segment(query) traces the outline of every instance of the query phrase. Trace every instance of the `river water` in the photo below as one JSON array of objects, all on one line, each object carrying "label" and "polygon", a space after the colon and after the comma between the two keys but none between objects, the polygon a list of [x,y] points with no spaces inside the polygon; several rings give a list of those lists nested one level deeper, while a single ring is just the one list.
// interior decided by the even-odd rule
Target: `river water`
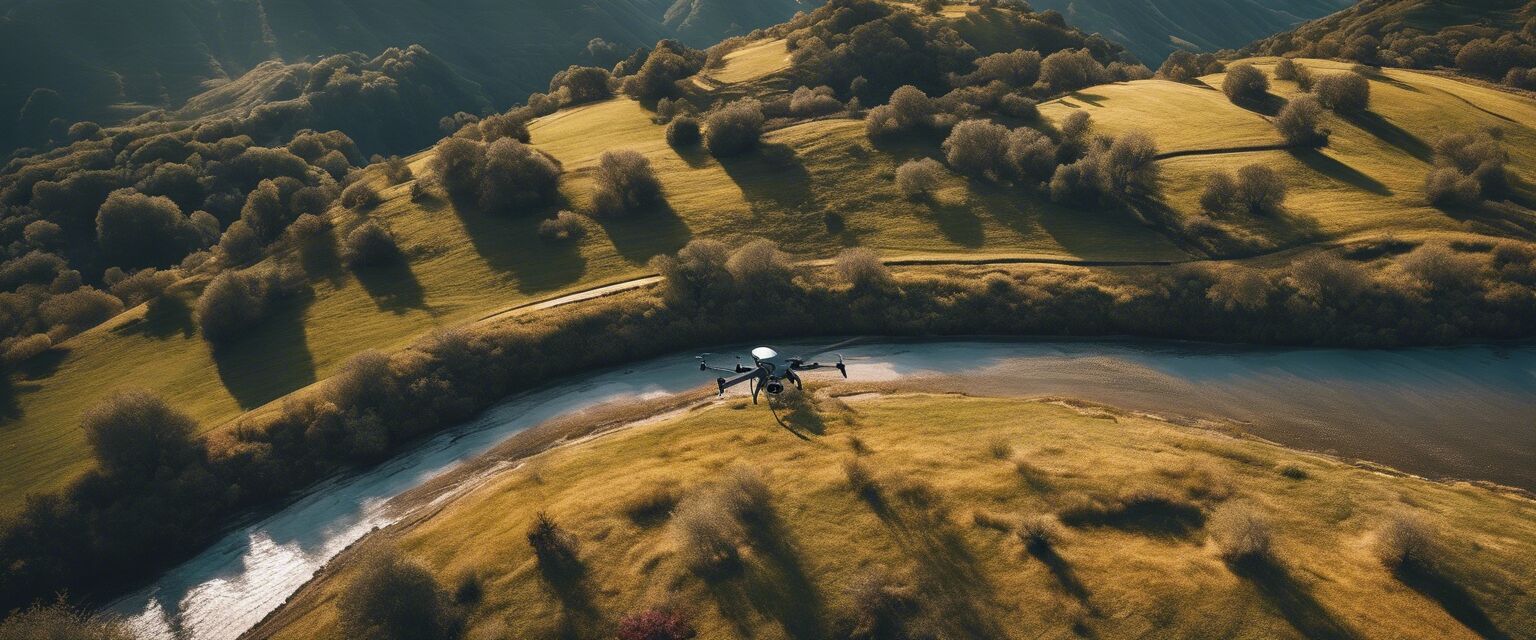
[{"label": "river water", "polygon": [[[861,343],[842,347],[853,380],[933,379],[933,389],[995,395],[1068,396],[1129,409],[1237,421],[1254,434],[1292,446],[1370,460],[1425,476],[1484,479],[1536,491],[1536,345],[1380,350],[1255,349],[1187,343],[1116,341],[912,341]],[[331,480],[290,505],[229,532],[214,545],[158,578],[153,584],[110,605],[145,638],[234,639],[279,606],[332,557],[376,527],[388,526],[405,516],[390,500],[538,423],[610,402],[683,393],[708,394],[712,375],[699,372],[691,354],[680,354],[550,385],[512,398],[469,423],[448,431],[377,467]],[[803,342],[776,345],[786,354],[815,347]]]}]

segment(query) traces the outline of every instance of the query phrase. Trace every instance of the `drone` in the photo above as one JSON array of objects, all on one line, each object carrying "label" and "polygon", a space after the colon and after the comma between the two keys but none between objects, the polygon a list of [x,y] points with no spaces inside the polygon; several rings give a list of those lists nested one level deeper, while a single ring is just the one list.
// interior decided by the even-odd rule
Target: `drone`
[{"label": "drone", "polygon": [[824,365],[818,362],[808,362],[802,357],[787,358],[782,365],[771,362],[780,356],[774,349],[764,346],[752,349],[750,353],[754,366],[747,366],[738,358],[734,368],[714,367],[707,362],[708,353],[697,356],[700,371],[715,371],[734,374],[732,378],[721,377],[717,379],[718,391],[721,396],[727,389],[745,382],[749,384],[755,405],[758,401],[759,391],[765,391],[770,397],[780,395],[785,389],[784,381],[794,384],[797,390],[803,387],[798,373],[830,366],[836,368],[844,378],[848,377],[846,365],[840,353],[836,364]]}]

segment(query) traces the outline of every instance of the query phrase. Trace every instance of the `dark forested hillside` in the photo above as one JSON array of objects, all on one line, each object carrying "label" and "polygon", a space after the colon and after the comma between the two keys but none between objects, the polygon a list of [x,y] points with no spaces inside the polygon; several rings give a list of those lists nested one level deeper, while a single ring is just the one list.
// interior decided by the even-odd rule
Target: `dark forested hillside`
[{"label": "dark forested hillside", "polygon": [[1415,68],[1453,67],[1466,74],[1497,80],[1526,89],[1536,88],[1536,76],[1530,69],[1536,66],[1536,3],[1529,0],[1366,0],[1347,10],[1253,43],[1246,51],[1259,55],[1291,55],[1303,57],[1340,58],[1371,64]]},{"label": "dark forested hillside", "polygon": [[542,90],[553,71],[575,62],[608,66],[637,47],[671,36],[698,45],[785,20],[803,5],[797,0],[520,0],[512,2],[501,0],[129,0],[0,0],[0,150],[38,144],[50,121],[98,120],[111,123],[152,108],[173,107],[191,96],[237,77],[274,58],[289,61],[355,51],[374,55],[389,48],[422,44],[466,78],[483,86],[488,99],[502,106],[523,100],[531,91]]},{"label": "dark forested hillside", "polygon": [[1057,10],[1064,14],[1070,23],[1088,32],[1097,32],[1126,46],[1145,63],[1155,66],[1175,49],[1210,51],[1239,47],[1254,40],[1293,27],[1301,22],[1330,14],[1349,6],[1352,0],[1033,0],[1034,8]]}]

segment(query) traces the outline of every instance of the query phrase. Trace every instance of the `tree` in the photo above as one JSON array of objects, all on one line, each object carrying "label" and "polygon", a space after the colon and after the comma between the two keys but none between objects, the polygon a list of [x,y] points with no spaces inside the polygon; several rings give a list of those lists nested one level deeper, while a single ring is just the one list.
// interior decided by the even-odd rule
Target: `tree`
[{"label": "tree", "polygon": [[1275,212],[1282,208],[1288,189],[1284,180],[1278,172],[1268,166],[1260,164],[1250,164],[1239,169],[1237,173],[1237,202],[1253,213]]},{"label": "tree", "polygon": [[898,167],[895,174],[895,181],[898,188],[907,198],[915,198],[926,197],[938,187],[943,174],[943,168],[938,162],[930,158],[921,158],[907,161]]},{"label": "tree", "polygon": [[342,206],[352,210],[370,209],[380,204],[382,200],[377,190],[365,181],[361,180],[343,190],[341,196]]},{"label": "tree", "polygon": [[1157,162],[1157,148],[1151,136],[1141,131],[1130,131],[1117,138],[1106,151],[1104,172],[1113,195],[1120,197],[1127,197],[1151,195],[1157,193],[1160,168]]},{"label": "tree", "polygon": [[680,115],[673,118],[668,124],[665,131],[666,141],[673,147],[677,148],[690,147],[699,143],[701,139],[700,126],[698,120],[688,115]]},{"label": "tree", "polygon": [[1370,107],[1370,86],[1368,80],[1360,75],[1352,72],[1327,74],[1316,80],[1314,86],[1314,91],[1320,103],[1325,107],[1338,113],[1348,113],[1364,111]]},{"label": "tree", "polygon": [[240,218],[256,235],[263,245],[277,238],[286,226],[288,211],[283,205],[281,192],[275,181],[263,180],[256,188],[249,193],[240,214]]},{"label": "tree", "polygon": [[961,173],[974,176],[990,175],[995,179],[1006,175],[1006,148],[1009,131],[1005,126],[981,120],[966,120],[956,125],[941,147],[951,168]]},{"label": "tree", "polygon": [[458,137],[450,137],[439,143],[431,162],[432,170],[451,197],[464,199],[478,194],[485,161],[485,145],[476,141]]},{"label": "tree", "polygon": [[394,264],[402,260],[403,256],[394,238],[389,231],[370,219],[352,230],[345,239],[343,258],[353,269]]},{"label": "tree", "polygon": [[1280,111],[1275,120],[1275,126],[1289,145],[1310,147],[1325,144],[1328,138],[1328,133],[1320,128],[1322,108],[1318,99],[1312,96],[1300,96],[1289,101]]},{"label": "tree", "polygon": [[743,98],[728,104],[712,112],[707,116],[704,142],[711,154],[717,157],[724,157],[741,154],[756,147],[760,138],[765,119],[760,101],[750,98]]},{"label": "tree", "polygon": [[597,67],[586,67],[573,65],[553,76],[550,83],[550,93],[563,95],[565,104],[570,105],[605,99],[612,95],[610,87],[610,74],[608,70]]},{"label": "tree", "polygon": [[257,259],[262,255],[263,245],[259,238],[244,220],[235,220],[223,233],[217,246],[217,251],[226,266],[238,266],[247,264]]},{"label": "tree", "polygon": [[115,478],[146,480],[152,478],[162,469],[177,470],[194,461],[201,452],[199,444],[193,439],[198,427],[191,418],[171,408],[163,399],[148,390],[119,390],[86,411],[82,419],[82,426],[87,440],[104,472]]},{"label": "tree", "polygon": [[1243,100],[1260,100],[1267,94],[1269,87],[1269,80],[1264,73],[1249,63],[1239,63],[1228,68],[1227,73],[1223,81],[1222,89],[1229,99],[1235,102]]},{"label": "tree", "polygon": [[378,640],[430,640],[452,636],[459,624],[445,591],[426,569],[401,557],[395,550],[376,550],[364,559],[355,577],[337,601],[337,612],[340,629],[345,637]]},{"label": "tree", "polygon": [[1056,51],[1045,58],[1041,64],[1040,81],[1056,93],[1066,93],[1105,82],[1108,77],[1103,65],[1096,60],[1088,49]]},{"label": "tree", "polygon": [[147,196],[130,189],[121,189],[110,194],[100,207],[96,221],[97,240],[107,262],[129,267],[165,266],[179,262],[185,255],[199,246],[201,235],[173,201],[163,196]]},{"label": "tree", "polygon": [[600,215],[619,215],[643,209],[654,205],[662,200],[662,187],[651,166],[649,159],[639,152],[625,149],[605,151],[600,157],[594,177],[593,208]]},{"label": "tree", "polygon": [[490,211],[500,211],[535,208],[551,201],[557,192],[560,168],[541,152],[514,139],[504,138],[491,144],[486,150],[479,199],[481,208]]}]

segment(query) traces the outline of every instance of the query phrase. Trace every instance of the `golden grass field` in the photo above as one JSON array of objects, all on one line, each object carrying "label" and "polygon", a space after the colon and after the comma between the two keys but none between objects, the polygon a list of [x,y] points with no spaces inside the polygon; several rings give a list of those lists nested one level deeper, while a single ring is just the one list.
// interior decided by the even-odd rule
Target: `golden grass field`
[{"label": "golden grass field", "polygon": [[[591,169],[603,150],[630,148],[648,155],[666,187],[667,207],[625,219],[592,221],[587,236],[575,245],[554,245],[537,239],[535,228],[553,209],[516,218],[460,209],[437,198],[411,202],[408,184],[385,189],[385,203],[364,214],[333,209],[338,238],[366,215],[389,226],[410,258],[408,266],[353,274],[335,264],[307,265],[316,275],[312,295],[286,309],[233,346],[215,354],[197,334],[189,311],[204,281],[185,281],[168,305],[136,309],[63,344],[13,377],[0,436],[0,515],[13,513],[27,494],[58,489],[91,465],[77,421],[83,410],[117,387],[148,387],[213,431],[245,412],[326,377],[359,350],[396,348],[437,327],[473,320],[507,307],[645,275],[648,260],[702,236],[732,242],[766,236],[801,258],[824,258],[852,245],[875,248],[886,256],[1032,257],[1102,261],[1174,261],[1199,258],[1160,230],[1126,213],[1058,207],[1018,189],[950,175],[932,202],[908,201],[894,188],[894,169],[908,158],[939,155],[938,138],[874,144],[865,137],[861,120],[837,118],[798,123],[768,133],[761,151],[721,163],[700,150],[673,150],[639,102],[619,98],[560,111],[530,124],[533,144],[564,164],[563,207],[582,212],[588,207]],[[1438,76],[1391,69],[1372,83],[1375,116],[1333,122],[1334,140],[1325,151],[1241,153],[1181,157],[1164,161],[1164,199],[1179,214],[1192,214],[1205,177],[1212,171],[1262,161],[1284,172],[1293,191],[1286,216],[1229,220],[1284,247],[1392,235],[1404,239],[1497,228],[1501,221],[1463,221],[1425,205],[1420,186],[1429,166],[1423,152],[1440,134],[1502,126],[1515,171],[1528,182],[1536,169],[1536,101]],[[1233,105],[1214,89],[1154,80],[1096,87],[1041,106],[1048,118],[1087,108],[1103,133],[1145,128],[1166,151],[1247,146],[1276,140],[1263,114]],[[748,43],[711,74],[737,85],[763,82],[784,70],[783,42]],[[971,12],[955,19],[957,28],[985,31],[986,14]],[[412,158],[418,173],[424,171],[431,151]],[[1289,96],[1295,87],[1279,81],[1274,93]],[[1342,65],[1308,60],[1318,72]]]},{"label": "golden grass field", "polygon": [[[781,429],[765,408],[734,400],[712,402],[547,452],[492,477],[416,522],[362,543],[391,546],[430,570],[450,591],[465,575],[478,575],[485,596],[470,608],[467,638],[597,637],[627,613],[666,604],[688,613],[702,638],[820,638],[851,609],[848,586],[877,566],[895,573],[916,593],[916,623],[949,637],[1036,638],[1117,637],[1293,638],[1302,637],[1477,637],[1451,610],[1483,628],[1522,638],[1536,631],[1535,576],[1525,569],[1536,550],[1536,507],[1530,500],[1464,484],[1441,484],[1156,418],[1061,402],[905,393],[847,395],[859,387],[825,387]],[[682,538],[666,515],[634,518],[632,505],[657,494],[683,500],[722,481],[741,466],[762,475],[771,493],[771,518],[742,534],[740,572],[705,580],[678,558]],[[1199,512],[1164,518],[1158,514],[1064,527],[1050,551],[1030,550],[1007,528],[1026,517],[1058,513],[1090,498],[1111,498],[1136,490],[1163,491],[1197,504]],[[1400,582],[1372,553],[1380,525],[1402,513],[1421,519],[1438,532],[1447,586],[1421,591]],[[353,576],[354,565],[343,561],[328,568],[255,637],[337,639],[335,599]],[[1207,516],[1228,503],[1244,503],[1272,524],[1274,562],[1257,567],[1226,565],[1212,541]],[[555,590],[543,580],[524,534],[541,510],[575,537],[582,577]],[[851,489],[843,465],[855,459],[875,476],[878,498],[863,497]]]}]

